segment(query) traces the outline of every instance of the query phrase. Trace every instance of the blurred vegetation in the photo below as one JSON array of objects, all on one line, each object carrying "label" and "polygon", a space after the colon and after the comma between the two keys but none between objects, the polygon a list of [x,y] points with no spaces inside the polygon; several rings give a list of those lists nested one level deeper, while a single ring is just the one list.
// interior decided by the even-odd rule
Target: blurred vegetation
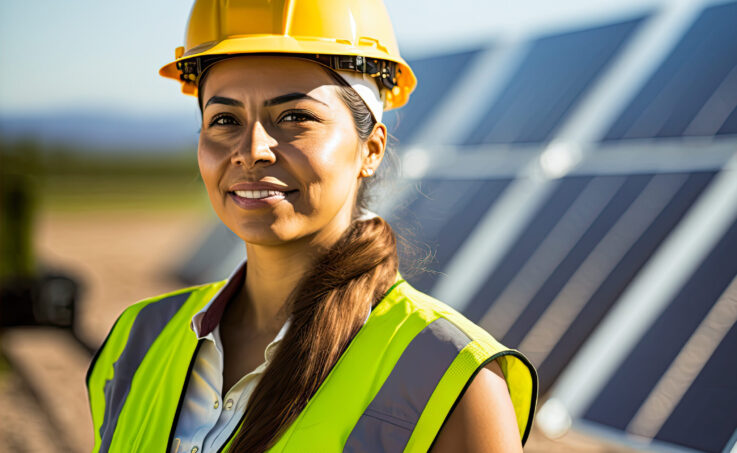
[{"label": "blurred vegetation", "polygon": [[64,211],[181,210],[205,210],[209,207],[205,190],[198,171],[195,149],[160,152],[100,152],[43,146],[33,141],[4,142],[0,136],[0,177],[5,181],[22,181],[31,200],[36,200],[40,210]]},{"label": "blurred vegetation", "polygon": [[35,206],[35,194],[30,179],[22,174],[11,173],[5,174],[7,168],[3,166],[0,181],[0,285],[8,276],[17,277],[28,277],[32,275],[35,269],[32,242],[32,229]]}]

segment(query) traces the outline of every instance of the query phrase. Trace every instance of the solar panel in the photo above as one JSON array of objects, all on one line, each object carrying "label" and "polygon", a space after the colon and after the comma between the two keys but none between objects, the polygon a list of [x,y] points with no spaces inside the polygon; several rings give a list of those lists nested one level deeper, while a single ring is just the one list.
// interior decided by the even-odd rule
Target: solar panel
[{"label": "solar panel", "polygon": [[[691,385],[657,434],[658,439],[708,451],[721,451],[728,446],[729,436],[736,429],[734,413],[737,402],[736,388],[737,376],[737,361],[734,357],[737,346],[737,325],[733,325],[729,331],[723,338],[713,354]],[[683,433],[693,433],[687,437]],[[710,414],[706,418],[701,414]]]},{"label": "solar panel", "polygon": [[641,22],[643,17],[598,27],[539,38],[531,43],[529,52],[512,74],[507,85],[492,103],[485,114],[480,116],[477,125],[463,143],[470,145],[500,143],[540,143],[549,140],[566,115],[603,70]]},{"label": "solar panel", "polygon": [[566,177],[516,240],[499,266],[492,273],[467,307],[465,314],[485,328],[504,343],[522,350],[539,369],[542,391],[548,388],[632,279],[682,217],[713,176],[711,172],[589,176]]},{"label": "solar panel", "polygon": [[633,433],[705,451],[723,451],[737,429],[737,418],[734,414],[737,406],[737,332],[735,324],[737,317],[737,261],[734,254],[737,249],[737,220],[726,233],[639,341],[585,412],[583,419]]},{"label": "solar panel", "polygon": [[[405,278],[419,290],[429,292],[439,276],[435,273],[442,271],[444,265],[448,263],[463,241],[509,183],[508,179],[477,180],[428,179],[418,182],[412,198],[407,206],[396,209],[387,218],[398,236],[408,240],[411,248],[400,247],[400,270]],[[426,270],[422,272],[414,268],[417,257],[413,252],[419,251],[432,257],[425,265]]]},{"label": "solar panel", "polygon": [[[530,259],[556,225],[568,210],[592,178],[588,176],[576,176],[563,179],[535,217],[530,221],[515,242],[501,261],[502,265],[495,269],[477,294],[467,306],[464,314],[477,323],[487,311],[491,302],[498,300],[508,283],[513,281],[514,277],[520,274],[523,267]],[[493,328],[490,333],[501,338],[500,332]]]},{"label": "solar panel", "polygon": [[[595,178],[582,195],[586,195],[586,192],[596,192],[601,204],[588,206],[588,212],[582,210],[578,213],[583,217],[589,214],[586,224],[587,228],[581,228],[582,233],[567,251],[564,258],[560,260],[514,323],[510,327],[503,340],[511,344],[521,345],[526,337],[556,297],[572,279],[575,273],[613,225],[624,213],[642,191],[652,177],[651,175],[636,175],[634,176],[608,176]],[[541,363],[539,359],[536,363]]]},{"label": "solar panel", "polygon": [[541,386],[547,389],[570,361],[578,348],[591,333],[618,299],[624,290],[667,236],[680,221],[693,203],[712,179],[714,173],[704,172],[687,175],[667,175],[668,180],[655,181],[668,191],[676,185],[681,185],[658,214],[654,214],[652,222],[623,254],[616,264],[610,263],[610,272],[595,289],[588,291],[590,295],[578,314],[572,319],[568,328],[560,337],[558,344],[575,347],[553,347],[545,359],[537,367],[541,377]]},{"label": "solar panel", "polygon": [[724,123],[717,132],[717,135],[737,134],[737,105],[731,113],[727,118]]},{"label": "solar panel", "polygon": [[672,51],[614,123],[605,135],[604,140],[615,140],[637,138],[653,138],[687,136],[711,136],[737,133],[737,49],[737,2],[707,7],[695,21]]},{"label": "solar panel", "polygon": [[385,113],[383,118],[389,132],[397,138],[401,144],[410,142],[418,128],[428,117],[458,79],[464,72],[468,65],[479,53],[480,49],[474,49],[451,53],[407,61],[418,79],[418,84],[407,105],[397,110],[391,110]]}]

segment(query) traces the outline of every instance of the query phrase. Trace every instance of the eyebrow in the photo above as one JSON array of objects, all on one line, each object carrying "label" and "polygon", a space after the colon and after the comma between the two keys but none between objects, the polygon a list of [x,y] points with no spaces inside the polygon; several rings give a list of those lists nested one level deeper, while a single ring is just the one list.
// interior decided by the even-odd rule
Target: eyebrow
[{"label": "eyebrow", "polygon": [[308,99],[322,104],[327,106],[327,104],[304,93],[294,92],[272,98],[264,102],[264,106],[271,106],[299,99]]},{"label": "eyebrow", "polygon": [[[328,106],[325,103],[304,93],[295,92],[283,95],[264,101],[263,106],[272,106],[288,102],[299,99],[308,99],[322,104]],[[209,99],[205,105],[206,107],[212,104],[221,104],[239,107],[243,107],[244,105],[241,101],[231,98],[220,96],[214,96]]]},{"label": "eyebrow", "polygon": [[214,96],[209,99],[205,105],[206,107],[212,104],[222,104],[226,105],[239,107],[243,107],[243,103],[235,99],[219,96]]}]

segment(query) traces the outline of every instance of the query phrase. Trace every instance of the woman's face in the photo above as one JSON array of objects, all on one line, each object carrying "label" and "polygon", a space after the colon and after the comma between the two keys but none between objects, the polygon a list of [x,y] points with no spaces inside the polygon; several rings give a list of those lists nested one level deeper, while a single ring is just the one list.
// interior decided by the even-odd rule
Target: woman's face
[{"label": "woman's face", "polygon": [[358,137],[350,110],[340,99],[335,82],[317,63],[292,58],[260,56],[246,56],[221,61],[209,70],[203,85],[203,122],[199,140],[198,155],[199,168],[211,202],[219,218],[244,241],[255,244],[274,245],[306,237],[317,242],[338,238],[350,223],[361,171],[365,166],[366,146]]}]

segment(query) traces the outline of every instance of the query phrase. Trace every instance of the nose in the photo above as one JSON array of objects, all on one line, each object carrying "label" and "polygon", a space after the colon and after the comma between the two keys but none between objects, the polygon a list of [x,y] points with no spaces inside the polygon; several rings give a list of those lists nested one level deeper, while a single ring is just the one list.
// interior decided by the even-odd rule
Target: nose
[{"label": "nose", "polygon": [[255,121],[245,134],[240,144],[234,151],[231,157],[231,161],[234,165],[248,168],[252,168],[259,162],[263,161],[266,165],[270,165],[276,160],[276,156],[271,149],[276,146],[278,142],[270,135],[259,121]]}]

